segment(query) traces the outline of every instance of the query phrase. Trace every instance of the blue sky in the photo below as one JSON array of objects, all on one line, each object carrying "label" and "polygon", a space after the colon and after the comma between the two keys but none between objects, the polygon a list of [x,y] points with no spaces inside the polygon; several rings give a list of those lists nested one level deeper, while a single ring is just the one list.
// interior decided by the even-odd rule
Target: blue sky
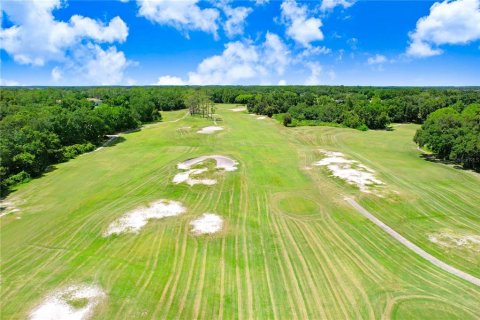
[{"label": "blue sky", "polygon": [[179,0],[133,1],[63,1],[59,0],[23,1],[2,1],[2,28],[0,32],[1,85],[78,85],[261,84],[398,85],[480,85],[480,0],[424,1],[367,1],[339,0],[305,1],[286,0],[278,1]]}]

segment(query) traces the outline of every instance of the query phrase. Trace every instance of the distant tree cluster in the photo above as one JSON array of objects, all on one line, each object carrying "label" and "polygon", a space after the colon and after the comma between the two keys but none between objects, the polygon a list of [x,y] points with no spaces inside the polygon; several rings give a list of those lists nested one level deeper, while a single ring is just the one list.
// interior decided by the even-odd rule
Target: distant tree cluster
[{"label": "distant tree cluster", "polygon": [[136,128],[142,123],[161,120],[161,111],[189,108],[191,114],[211,118],[215,112],[215,103],[230,103],[245,104],[250,112],[277,117],[287,126],[327,124],[355,128],[362,130],[386,128],[390,122],[407,122],[422,123],[434,112],[417,135],[416,140],[419,144],[427,146],[441,158],[454,160],[463,163],[467,167],[478,167],[478,121],[475,117],[476,107],[469,106],[480,102],[480,91],[476,88],[396,88],[304,86],[209,86],[205,87],[94,87],[72,88],[0,88],[0,191],[3,195],[11,186],[41,174],[49,165],[70,159],[79,154],[93,150],[104,141],[105,135]]},{"label": "distant tree cluster", "polygon": [[425,122],[415,135],[414,140],[422,147],[426,147],[434,153],[438,158],[455,162],[461,164],[466,168],[480,170],[480,104],[473,104],[466,107],[461,113],[452,107],[443,108],[435,111],[428,116]]},{"label": "distant tree cluster", "polygon": [[270,116],[277,114],[289,113],[292,118],[289,126],[304,125],[313,125],[329,123],[362,130],[371,129],[384,129],[392,122],[405,122],[422,123],[431,112],[451,105],[457,110],[462,110],[466,105],[480,101],[480,92],[475,90],[447,89],[393,88],[335,87],[288,87],[280,90],[277,86],[277,90],[262,92],[254,94],[239,94],[237,102],[246,102],[249,111]]},{"label": "distant tree cluster", "polygon": [[206,93],[200,90],[196,90],[191,92],[186,96],[185,103],[189,110],[190,115],[199,115],[205,118],[213,118],[216,110],[215,105],[207,95]]},{"label": "distant tree cluster", "polygon": [[42,174],[49,165],[71,159],[80,154],[93,150],[105,140],[105,135],[136,128],[142,123],[161,120],[160,110],[172,110],[185,108],[185,89],[165,88],[160,91],[152,88],[69,88],[47,89],[25,88],[7,89],[2,87],[0,94],[0,194],[6,194],[10,187]]}]

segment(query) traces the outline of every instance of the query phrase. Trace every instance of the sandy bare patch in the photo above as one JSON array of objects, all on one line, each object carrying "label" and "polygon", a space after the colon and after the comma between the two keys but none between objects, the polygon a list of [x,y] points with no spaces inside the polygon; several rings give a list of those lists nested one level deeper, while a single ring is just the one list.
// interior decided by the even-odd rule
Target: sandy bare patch
[{"label": "sandy bare patch", "polygon": [[236,112],[242,112],[247,110],[248,109],[244,106],[240,107],[238,107],[230,109],[231,111]]},{"label": "sandy bare patch", "polygon": [[344,154],[340,152],[335,152],[324,150],[319,150],[327,156],[319,161],[314,163],[315,166],[326,166],[331,171],[332,175],[341,179],[352,185],[356,185],[362,192],[371,193],[371,187],[377,185],[383,185],[384,183],[375,177],[375,172],[371,169],[355,160],[346,159]]},{"label": "sandy bare patch", "polygon": [[152,203],[147,207],[140,207],[128,212],[124,215],[110,224],[104,234],[104,238],[114,234],[131,233],[137,233],[147,224],[150,219],[160,219],[162,218],[176,216],[186,212],[186,208],[179,202],[175,201],[163,199]]},{"label": "sandy bare patch", "polygon": [[182,183],[186,183],[192,186],[197,184],[212,185],[218,182],[214,179],[202,178],[196,178],[194,177],[209,171],[208,167],[199,168],[192,168],[192,167],[203,163],[207,160],[215,160],[216,164],[215,169],[221,169],[225,171],[233,171],[237,170],[238,162],[228,157],[219,155],[212,155],[208,156],[203,156],[187,160],[177,165],[178,169],[185,171],[174,175],[173,182],[177,184]]},{"label": "sandy bare patch", "polygon": [[255,119],[259,120],[263,120],[267,118],[266,116],[260,116]]},{"label": "sandy bare patch", "polygon": [[445,247],[454,248],[462,248],[477,252],[480,252],[480,235],[462,234],[455,233],[451,231],[444,231],[428,235],[428,239],[432,242]]},{"label": "sandy bare patch", "polygon": [[205,213],[199,218],[189,223],[192,227],[192,232],[197,235],[206,234],[211,234],[219,232],[223,226],[223,219],[219,216],[215,214],[211,213]]},{"label": "sandy bare patch", "polygon": [[29,319],[34,320],[68,320],[81,320],[91,317],[95,308],[106,295],[100,287],[92,285],[73,285],[64,289],[56,291],[50,295],[30,313]]},{"label": "sandy bare patch", "polygon": [[211,134],[217,131],[221,131],[224,130],[223,127],[217,126],[208,126],[203,128],[198,131],[197,132],[197,133],[204,134]]},{"label": "sandy bare patch", "polygon": [[15,212],[19,212],[20,210],[16,207],[14,202],[10,201],[0,201],[0,217],[2,217]]}]

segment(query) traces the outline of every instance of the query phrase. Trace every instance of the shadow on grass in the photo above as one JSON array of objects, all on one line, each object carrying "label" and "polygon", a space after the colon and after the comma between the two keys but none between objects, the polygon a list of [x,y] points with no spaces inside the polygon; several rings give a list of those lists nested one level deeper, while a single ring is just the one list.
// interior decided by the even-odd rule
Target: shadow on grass
[{"label": "shadow on grass", "polygon": [[[141,128],[136,128],[134,129],[130,129],[123,132],[121,133],[124,134],[129,134],[137,132],[140,132],[141,130]],[[151,123],[154,124],[156,123]]]},{"label": "shadow on grass", "polygon": [[460,164],[457,162],[450,160],[442,159],[438,158],[433,154],[427,154],[423,153],[419,157],[429,162],[436,163],[440,163],[454,168],[455,169],[469,172],[480,173],[480,171],[469,168],[465,168]]},{"label": "shadow on grass", "polygon": [[126,141],[126,138],[125,138],[121,136],[116,136],[115,138],[111,140],[106,142],[103,146],[104,147],[112,147],[118,144],[122,143]]}]

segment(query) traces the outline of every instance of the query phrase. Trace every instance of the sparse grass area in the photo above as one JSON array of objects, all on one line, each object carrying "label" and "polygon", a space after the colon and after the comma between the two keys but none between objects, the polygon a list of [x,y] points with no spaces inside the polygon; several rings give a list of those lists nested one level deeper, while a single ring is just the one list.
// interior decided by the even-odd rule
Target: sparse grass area
[{"label": "sparse grass area", "polygon": [[80,309],[86,307],[89,301],[87,298],[78,298],[76,299],[68,299],[67,302],[69,305],[76,309]]},{"label": "sparse grass area", "polygon": [[[412,140],[416,125],[395,126],[393,131],[370,131],[325,127],[286,128],[274,120],[259,121],[243,112],[232,112],[233,105],[220,105],[218,109],[225,130],[209,135],[196,134],[197,130],[212,123],[207,119],[187,117],[177,122],[167,122],[183,117],[186,111],[163,113],[164,122],[124,136],[123,142],[59,165],[44,177],[23,185],[12,196],[22,200],[19,214],[1,217],[1,286],[0,307],[2,319],[25,318],[33,307],[50,291],[73,282],[95,282],[103,288],[108,298],[94,310],[97,319],[217,318],[354,319],[366,318],[423,319],[480,319],[480,288],[443,271],[423,260],[360,215],[343,200],[344,194],[353,196],[372,213],[407,238],[435,256],[464,271],[480,277],[480,258],[478,252],[442,247],[428,240],[428,234],[448,229],[477,234],[480,229],[480,177],[476,174],[424,160]],[[309,168],[319,157],[319,148],[341,152],[375,170],[388,191],[383,198],[363,193],[318,167]],[[181,200],[188,212],[180,216],[150,221],[139,233],[103,238],[102,234],[111,222],[131,209],[159,199]],[[214,186],[171,184],[179,163],[190,158],[211,154],[225,155],[239,162],[238,170],[221,175]],[[206,212],[215,212],[224,219],[225,228],[216,236],[193,236],[189,222]],[[177,130],[189,126],[192,130]]]}]

